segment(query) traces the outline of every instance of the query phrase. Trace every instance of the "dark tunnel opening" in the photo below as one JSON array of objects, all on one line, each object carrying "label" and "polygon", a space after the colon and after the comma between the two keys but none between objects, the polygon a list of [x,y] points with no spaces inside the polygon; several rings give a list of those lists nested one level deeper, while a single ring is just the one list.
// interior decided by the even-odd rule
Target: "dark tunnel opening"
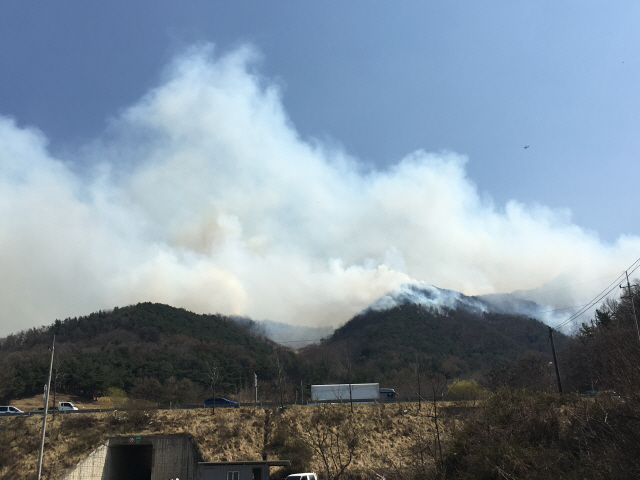
[{"label": "dark tunnel opening", "polygon": [[151,444],[117,445],[109,447],[107,459],[108,471],[103,480],[151,480],[153,448]]}]

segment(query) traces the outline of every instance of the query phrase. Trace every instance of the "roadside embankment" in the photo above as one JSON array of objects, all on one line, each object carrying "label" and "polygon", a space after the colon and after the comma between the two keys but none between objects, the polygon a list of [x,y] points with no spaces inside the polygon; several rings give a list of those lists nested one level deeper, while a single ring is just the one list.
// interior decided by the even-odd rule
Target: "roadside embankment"
[{"label": "roadside embankment", "polygon": [[[354,405],[352,414],[348,405],[306,406],[290,406],[283,410],[246,407],[238,409],[217,409],[214,416],[211,410],[148,410],[141,408],[110,412],[56,415],[48,417],[43,470],[43,479],[57,479],[110,437],[148,435],[190,434],[206,461],[254,460],[279,458],[292,460],[292,468],[303,468],[316,471],[323,476],[336,473],[326,468],[337,463],[347,471],[369,473],[390,468],[397,462],[399,467],[408,461],[416,444],[434,440],[436,433],[431,405],[423,405],[420,412],[415,404]],[[0,426],[5,442],[0,458],[0,479],[23,480],[35,477],[42,422],[41,415],[0,418]],[[455,419],[441,417],[439,433],[444,440]]]}]

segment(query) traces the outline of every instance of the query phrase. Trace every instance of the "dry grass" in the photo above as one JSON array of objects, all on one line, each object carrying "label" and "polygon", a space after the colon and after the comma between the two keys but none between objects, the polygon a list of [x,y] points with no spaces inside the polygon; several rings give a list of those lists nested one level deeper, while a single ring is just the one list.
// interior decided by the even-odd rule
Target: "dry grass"
[{"label": "dry grass", "polygon": [[[354,423],[359,436],[359,444],[353,461],[346,472],[351,477],[371,478],[374,473],[390,473],[395,467],[404,468],[412,447],[418,440],[418,430],[421,438],[434,438],[433,412],[430,405],[423,404],[422,409],[418,411],[417,404],[386,404],[354,405]],[[270,430],[275,432],[278,421],[292,426],[301,435],[301,426],[313,413],[313,407],[293,406],[274,416]],[[457,428],[459,421],[452,417],[442,422],[443,440],[447,441],[449,429]],[[308,468],[323,475],[323,467],[316,454]],[[349,405],[333,405],[328,408],[341,408],[348,411]],[[274,455],[268,455],[269,459],[276,459]]]},{"label": "dry grass", "polygon": [[[300,432],[300,426],[312,413],[314,407],[291,406],[282,412],[246,407],[239,409],[217,409],[214,417],[209,409],[185,410],[148,410],[137,408],[129,411],[58,415],[48,421],[43,470],[43,479],[58,479],[109,437],[116,436],[176,434],[191,434],[206,461],[261,460],[264,451],[270,460],[277,457],[277,451],[265,450],[265,439],[269,443],[279,425],[286,423],[292,435]],[[350,468],[351,472],[368,473],[389,467],[389,461],[401,459],[414,439],[414,430],[419,427],[431,432],[432,423],[428,406],[419,412],[416,405],[404,404],[354,405],[354,417],[358,430],[361,434],[358,452]],[[3,433],[4,447],[10,454],[0,456],[0,480],[20,480],[35,477],[42,420],[41,414],[27,417],[10,417],[0,419],[0,429]],[[312,458],[309,468],[320,473],[322,469],[317,458]],[[269,418],[265,433],[266,414]],[[347,408],[337,404],[335,408]]]},{"label": "dry grass", "polygon": [[[109,437],[116,436],[173,434],[184,433],[192,435],[206,460],[261,459],[264,421],[264,412],[250,409],[219,409],[213,417],[210,410],[147,410],[137,409],[130,411],[58,415],[48,416],[43,465],[43,479],[55,479],[61,477],[67,470],[75,465]],[[0,479],[5,480],[31,479],[35,477],[42,422],[41,414],[25,417],[9,417],[0,419],[0,429],[3,433],[3,448],[8,454],[0,457]]]},{"label": "dry grass", "polygon": [[[72,402],[80,409],[89,409],[112,408],[102,405],[100,401],[87,399],[76,396],[64,394],[56,394],[55,402]],[[12,401],[11,404],[25,412],[29,412],[32,410],[39,408],[43,408],[44,404],[44,394],[40,394],[32,397],[25,398],[18,400]],[[53,392],[49,399],[49,408],[53,408],[55,406],[53,400]]]}]

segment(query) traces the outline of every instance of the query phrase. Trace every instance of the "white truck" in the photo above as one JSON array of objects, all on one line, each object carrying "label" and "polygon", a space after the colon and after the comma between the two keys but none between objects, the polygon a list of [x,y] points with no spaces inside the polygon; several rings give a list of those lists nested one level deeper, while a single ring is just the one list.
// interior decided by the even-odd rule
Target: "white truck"
[{"label": "white truck", "polygon": [[380,388],[378,383],[368,383],[364,384],[344,384],[322,385],[311,385],[311,403],[321,402],[330,403],[340,403],[352,401],[361,403],[364,402],[384,402],[395,401],[396,395],[395,390],[388,388]]}]

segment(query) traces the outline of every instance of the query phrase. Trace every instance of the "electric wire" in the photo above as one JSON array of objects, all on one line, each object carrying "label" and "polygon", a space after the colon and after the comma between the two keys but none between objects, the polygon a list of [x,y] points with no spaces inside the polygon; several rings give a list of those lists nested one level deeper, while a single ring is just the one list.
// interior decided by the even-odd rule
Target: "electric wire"
[{"label": "electric wire", "polygon": [[583,305],[578,305],[549,310],[541,311],[533,313],[527,313],[527,316],[532,316],[541,315],[549,313],[553,313],[561,311],[568,310],[585,306],[589,304],[581,304]]},{"label": "electric wire", "polygon": [[632,273],[640,267],[640,258],[638,258],[626,271],[617,276],[615,280],[611,283],[591,301],[569,317],[569,318],[555,327],[559,329],[571,322],[586,312],[609,295],[624,279],[627,274]]},{"label": "electric wire", "polygon": [[[611,274],[596,278],[596,279],[589,280],[582,282],[550,290],[535,290],[537,295],[545,295],[550,293],[554,293],[558,291],[565,290],[571,288],[589,283],[595,282],[603,279],[612,277],[617,274],[613,273],[615,274]],[[566,308],[571,308],[570,306]]]},{"label": "electric wire", "polygon": [[556,326],[556,329],[559,329],[573,321],[588,311],[602,301],[613,291],[618,287],[618,283],[607,290],[602,292],[597,296],[590,302],[569,317],[568,319]]}]

